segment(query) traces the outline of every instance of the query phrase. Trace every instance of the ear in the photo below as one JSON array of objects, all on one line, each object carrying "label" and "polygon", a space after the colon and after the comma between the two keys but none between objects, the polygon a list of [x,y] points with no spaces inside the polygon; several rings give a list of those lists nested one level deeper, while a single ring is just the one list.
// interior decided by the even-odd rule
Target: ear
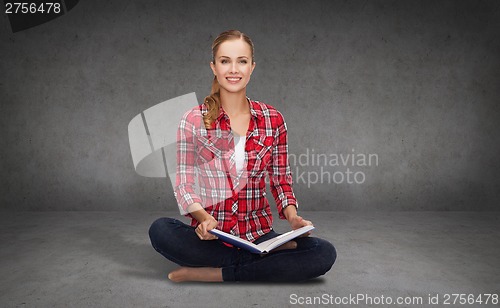
[{"label": "ear", "polygon": [[251,70],[251,73],[253,73],[254,68],[255,70],[256,62],[253,62]]},{"label": "ear", "polygon": [[216,65],[212,62],[210,62],[210,66],[212,70],[214,75],[216,75],[215,66]]}]

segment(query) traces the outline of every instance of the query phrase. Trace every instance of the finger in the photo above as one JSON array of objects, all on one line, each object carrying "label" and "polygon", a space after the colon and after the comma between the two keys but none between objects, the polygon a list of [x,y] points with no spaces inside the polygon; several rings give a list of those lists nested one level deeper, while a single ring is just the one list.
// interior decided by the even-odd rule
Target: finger
[{"label": "finger", "polygon": [[207,234],[206,229],[206,225],[202,223],[203,224],[198,225],[200,226],[201,235],[204,237],[206,237],[206,232]]},{"label": "finger", "polygon": [[203,237],[201,234],[200,228],[197,227],[195,230],[196,235],[197,235],[202,241]]},{"label": "finger", "polygon": [[198,236],[200,239],[201,240],[211,240],[212,238],[210,233],[206,233],[205,235],[202,234],[201,227],[200,229],[196,229],[196,232]]},{"label": "finger", "polygon": [[304,221],[306,225],[311,225],[312,227],[313,223],[312,222],[307,220],[303,220],[303,223]]},{"label": "finger", "polygon": [[210,230],[207,230],[205,234],[204,238],[208,240],[213,240],[218,238],[213,234],[208,231]]}]

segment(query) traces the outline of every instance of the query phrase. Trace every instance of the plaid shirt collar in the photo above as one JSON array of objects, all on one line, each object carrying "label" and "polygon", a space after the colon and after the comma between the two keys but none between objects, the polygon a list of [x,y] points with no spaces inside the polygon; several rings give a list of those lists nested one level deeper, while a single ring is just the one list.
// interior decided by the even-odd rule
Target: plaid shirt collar
[{"label": "plaid shirt collar", "polygon": [[[249,98],[250,97],[246,96],[247,101],[249,102],[250,112],[252,116],[256,119],[263,116],[262,110],[259,109],[261,108],[255,108],[257,107],[257,103]],[[228,117],[222,106],[220,106],[219,113],[219,115],[214,123],[219,121],[224,117]],[[205,104],[201,104],[201,110],[202,114],[207,114],[208,110]]]}]

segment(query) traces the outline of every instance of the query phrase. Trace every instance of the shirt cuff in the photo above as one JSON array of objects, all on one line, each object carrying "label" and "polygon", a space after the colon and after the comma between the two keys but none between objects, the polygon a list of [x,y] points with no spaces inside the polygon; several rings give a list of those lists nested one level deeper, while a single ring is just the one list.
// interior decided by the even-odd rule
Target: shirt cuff
[{"label": "shirt cuff", "polygon": [[279,211],[279,218],[282,219],[286,219],[286,216],[284,215],[284,211],[286,207],[291,206],[295,206],[298,212],[298,204],[295,200],[291,200],[287,199],[288,200],[284,200],[281,205],[281,211]]},{"label": "shirt cuff", "polygon": [[179,209],[182,215],[188,215],[189,213],[187,210],[189,206],[190,205],[194,203],[199,203],[201,204],[202,202],[201,198],[197,195],[192,193],[186,193],[181,195],[178,193],[174,193],[175,196],[178,203]]}]

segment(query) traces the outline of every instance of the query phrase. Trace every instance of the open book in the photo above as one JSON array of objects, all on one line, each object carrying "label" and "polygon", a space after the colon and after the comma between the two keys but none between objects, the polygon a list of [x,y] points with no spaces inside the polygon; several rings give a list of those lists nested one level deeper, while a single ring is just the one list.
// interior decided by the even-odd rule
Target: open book
[{"label": "open book", "polygon": [[314,229],[314,226],[305,226],[298,229],[290,231],[268,240],[263,242],[259,244],[256,244],[230,234],[217,229],[213,229],[209,231],[211,233],[217,236],[221,240],[227,243],[231,244],[235,246],[249,251],[253,253],[262,254],[268,253],[273,249],[289,241]]}]

